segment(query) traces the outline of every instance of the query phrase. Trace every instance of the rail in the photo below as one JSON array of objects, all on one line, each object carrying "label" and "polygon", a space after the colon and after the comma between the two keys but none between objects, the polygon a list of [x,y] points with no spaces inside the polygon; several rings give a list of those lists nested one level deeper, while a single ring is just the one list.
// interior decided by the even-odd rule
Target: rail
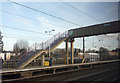
[{"label": "rail", "polygon": [[[22,58],[24,55],[30,52],[37,50],[47,50],[49,46],[50,43],[50,45],[56,41],[61,38],[62,38],[66,37],[64,38],[68,37],[68,32],[66,30],[64,33],[60,33],[59,31],[59,33],[55,35],[51,38],[44,42],[38,43],[37,42],[32,45],[31,46],[27,48],[27,52],[26,53],[24,49],[21,53],[20,51],[20,55],[18,55],[19,58],[18,59]],[[24,52],[25,52],[25,53],[24,54]]]},{"label": "rail", "polygon": [[33,59],[37,57],[38,55],[39,53],[39,55],[43,53],[43,52],[47,52],[49,49],[49,44],[51,48],[50,50],[57,46],[57,45],[67,37],[68,37],[68,32],[66,31],[63,33],[59,33],[55,35],[51,38],[45,42],[38,43],[34,43],[31,47],[27,48],[27,52],[25,53],[20,53],[23,55],[19,55],[17,59],[18,61],[18,63],[13,63],[13,66],[14,64],[16,68],[21,68],[21,65],[22,67],[23,68],[22,64],[23,65],[24,63],[24,66],[25,66],[31,62],[29,61],[33,61],[31,59],[33,56]]}]

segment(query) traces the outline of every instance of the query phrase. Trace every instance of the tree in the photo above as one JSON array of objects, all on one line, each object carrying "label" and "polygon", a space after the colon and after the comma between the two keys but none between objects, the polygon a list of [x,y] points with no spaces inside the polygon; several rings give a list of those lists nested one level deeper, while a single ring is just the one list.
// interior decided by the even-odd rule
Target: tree
[{"label": "tree", "polygon": [[89,49],[85,52],[90,53],[95,53],[98,52],[94,49],[90,50],[92,49]]},{"label": "tree", "polygon": [[28,41],[24,40],[19,40],[14,44],[13,49],[13,51],[17,53],[23,51],[23,50],[27,50],[27,49],[29,45]]},{"label": "tree", "polygon": [[109,50],[105,48],[101,47],[99,48],[100,58],[103,60],[107,60],[109,55],[108,52]]},{"label": "tree", "polygon": [[78,48],[74,48],[74,52],[81,52],[81,49]]},{"label": "tree", "polygon": [[17,53],[18,53],[20,49],[17,43],[15,43],[13,47],[13,51]]}]

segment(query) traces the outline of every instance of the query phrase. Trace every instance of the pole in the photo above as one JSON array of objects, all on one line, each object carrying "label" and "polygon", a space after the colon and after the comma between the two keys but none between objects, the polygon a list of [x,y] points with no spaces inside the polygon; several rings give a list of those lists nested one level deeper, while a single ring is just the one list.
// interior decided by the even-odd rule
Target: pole
[{"label": "pole", "polygon": [[[83,30],[83,59],[85,58],[85,40],[84,40],[84,35],[85,35],[84,30]],[[84,28],[83,28],[84,29]]]},{"label": "pole", "polygon": [[[49,58],[50,56],[50,40],[49,42]],[[50,38],[50,30],[49,32],[49,40]]]},{"label": "pole", "polygon": [[45,57],[46,56],[42,55],[42,63],[41,61],[42,65],[43,67],[44,65]]},{"label": "pole", "polygon": [[71,64],[74,64],[74,57],[73,46],[74,39],[71,39]]},{"label": "pole", "polygon": [[85,56],[85,46],[84,35],[83,38],[83,59]]},{"label": "pole", "polygon": [[[50,38],[50,34],[52,31],[56,31],[54,29],[51,31],[45,31],[45,33],[49,33],[49,40]],[[49,58],[50,56],[50,40],[48,44],[49,44]]]},{"label": "pole", "polygon": [[68,40],[66,38],[66,54],[65,61],[66,59],[66,64],[68,64],[68,59],[69,61],[68,56]]}]

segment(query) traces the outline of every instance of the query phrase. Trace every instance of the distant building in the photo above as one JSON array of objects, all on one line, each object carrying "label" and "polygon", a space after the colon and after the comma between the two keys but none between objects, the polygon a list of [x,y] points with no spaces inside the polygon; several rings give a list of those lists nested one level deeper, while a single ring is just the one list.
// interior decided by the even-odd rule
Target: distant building
[{"label": "distant building", "polygon": [[[97,53],[85,53],[85,59],[91,62],[99,61],[99,54]],[[79,53],[80,60],[81,59],[83,59],[83,53]]]},{"label": "distant building", "polygon": [[118,53],[119,52],[108,52],[109,55],[114,56],[119,56]]},{"label": "distant building", "polygon": [[1,30],[0,33],[0,53],[2,53],[3,49],[3,41],[2,40],[3,36],[1,34]]},{"label": "distant building", "polygon": [[[83,53],[78,53],[78,58],[83,59]],[[88,53],[85,53],[85,57],[87,54]]]},{"label": "distant building", "polygon": [[4,52],[0,53],[0,58],[1,56],[3,60],[10,60],[12,56],[16,56],[16,53],[11,51],[2,51]]},{"label": "distant building", "polygon": [[99,60],[99,54],[97,53],[86,53],[88,54],[84,57],[90,60],[90,62],[100,61]]}]

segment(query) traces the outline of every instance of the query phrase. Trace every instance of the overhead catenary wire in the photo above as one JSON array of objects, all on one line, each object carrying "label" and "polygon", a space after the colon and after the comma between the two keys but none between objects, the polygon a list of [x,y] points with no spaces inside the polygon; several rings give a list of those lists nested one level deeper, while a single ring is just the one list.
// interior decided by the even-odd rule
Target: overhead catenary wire
[{"label": "overhead catenary wire", "polygon": [[63,1],[61,2],[72,8],[78,11],[79,12],[81,12],[86,15],[99,22],[102,22],[102,20],[95,17],[82,10],[78,8],[73,6],[74,5],[71,5],[68,3],[61,0],[59,1]]},{"label": "overhead catenary wire", "polygon": [[102,40],[98,39],[101,44],[105,47],[107,47],[100,41]]},{"label": "overhead catenary wire", "polygon": [[64,2],[61,0],[63,3],[76,10],[83,13],[97,21],[101,22],[102,21],[98,19],[89,14],[82,10],[75,7],[71,5],[66,2]]},{"label": "overhead catenary wire", "polygon": [[[71,5],[66,2],[63,2],[63,3],[72,8],[76,10],[85,14],[95,20],[99,22],[103,22],[102,21],[98,19],[95,17],[94,17],[91,15],[82,10],[75,7]],[[99,41],[102,45],[103,44],[104,47],[105,45],[100,41]],[[119,41],[120,41],[118,37],[117,39]],[[108,34],[107,36],[109,37]],[[62,1],[63,0],[61,0],[61,1]],[[110,36],[110,38],[111,38],[111,37]]]},{"label": "overhead catenary wire", "polygon": [[12,34],[4,33],[2,33],[3,37],[6,35],[11,36],[15,36],[24,38],[31,39],[47,39],[45,38],[38,38],[31,36],[24,36]]},{"label": "overhead catenary wire", "polygon": [[25,8],[30,9],[37,12],[47,15],[52,17],[66,22],[74,25],[81,26],[80,24],[74,23],[68,20],[66,20],[62,18],[55,16],[51,14],[49,14],[47,13],[34,8],[21,4],[10,0],[6,0],[20,6]]},{"label": "overhead catenary wire", "polygon": [[119,38],[118,38],[117,39],[119,42],[120,40]]},{"label": "overhead catenary wire", "polygon": [[106,37],[103,39],[110,39],[114,40],[114,39],[118,40],[117,37],[113,37],[106,35],[102,36],[99,37]]},{"label": "overhead catenary wire", "polygon": [[[99,39],[97,40],[105,47],[112,47],[110,46],[114,43],[112,43],[111,44],[107,46],[104,44],[103,43],[102,41],[104,41]],[[115,45],[116,44],[114,44],[114,45]]]},{"label": "overhead catenary wire", "polygon": [[4,37],[9,38],[20,39],[26,39],[34,41],[37,40],[35,41],[40,41],[40,40],[27,38],[23,37],[16,37],[3,35]]},{"label": "overhead catenary wire", "polygon": [[[24,29],[13,27],[4,25],[0,25],[0,27],[2,27],[12,29],[17,30],[30,32],[40,34],[50,35],[48,34],[36,31]],[[51,35],[52,35],[52,34],[51,33]]]},{"label": "overhead catenary wire", "polygon": [[[117,36],[117,38],[114,39],[117,39],[119,42],[120,40]],[[111,38],[112,37],[107,35],[107,37]]]},{"label": "overhead catenary wire", "polygon": [[[22,16],[21,15],[21,17],[22,17]],[[28,32],[29,32],[29,31],[28,30]],[[35,33],[36,33],[36,32],[35,31]]]},{"label": "overhead catenary wire", "polygon": [[[103,22],[102,21],[91,15],[82,10],[77,8],[73,6],[68,3],[61,0],[62,2],[63,3],[72,8],[76,10],[85,14],[86,15],[99,22]],[[117,39],[119,40],[118,37]],[[108,35],[107,34],[107,36],[108,36]]]},{"label": "overhead catenary wire", "polygon": [[[2,10],[0,10],[1,12],[13,15],[17,16],[28,19],[38,22],[38,20],[37,19],[26,16],[18,14],[15,13]],[[67,27],[55,24],[48,22],[42,20],[43,23],[45,23],[56,26],[56,27],[60,27],[65,28]]]},{"label": "overhead catenary wire", "polygon": [[[107,47],[103,42],[103,40],[101,39],[96,38],[99,40],[95,40],[94,43],[99,42],[100,42],[102,46]],[[111,47],[112,44],[116,45],[113,43],[107,46],[110,47]],[[98,46],[94,45],[95,48]],[[91,46],[93,47],[92,43]]]},{"label": "overhead catenary wire", "polygon": [[[94,42],[94,44],[95,45],[91,44],[92,49],[94,47],[96,48],[96,45],[95,44],[97,41],[101,43],[102,46],[107,47],[103,42],[105,40],[101,39],[100,40],[97,36],[97,38]],[[111,47],[112,43],[113,44],[116,45],[113,43],[112,42],[109,46],[108,44],[108,47]],[[92,39],[91,42],[93,41]],[[107,39],[109,39],[108,37]]]},{"label": "overhead catenary wire", "polygon": [[[44,14],[49,15],[49,14],[36,9],[23,5],[16,2],[15,2],[8,0],[9,1],[18,5],[28,8],[33,10],[38,11]],[[77,8],[80,12],[81,11],[85,14],[97,20],[97,21],[99,20],[94,17],[81,10],[80,11],[77,7],[76,10]],[[72,6],[67,3],[67,5],[68,5],[74,8],[74,9],[76,8]],[[65,3],[66,3],[66,2],[65,1]],[[52,14],[52,16],[53,16],[53,15]]]}]

